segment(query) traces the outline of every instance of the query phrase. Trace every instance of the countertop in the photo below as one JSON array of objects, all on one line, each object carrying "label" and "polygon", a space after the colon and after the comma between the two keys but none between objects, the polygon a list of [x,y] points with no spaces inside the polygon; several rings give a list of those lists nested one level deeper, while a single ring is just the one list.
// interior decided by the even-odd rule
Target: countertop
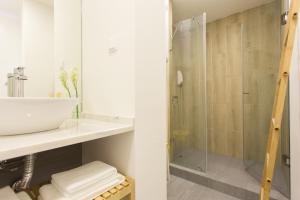
[{"label": "countertop", "polygon": [[114,135],[127,133],[133,131],[133,123],[127,122],[123,122],[119,123],[115,121],[103,121],[96,119],[79,119],[77,120],[68,120],[58,129],[42,132],[29,134],[10,136],[0,136],[0,161],[26,155],[40,152],[62,147],[85,142],[94,140]]}]

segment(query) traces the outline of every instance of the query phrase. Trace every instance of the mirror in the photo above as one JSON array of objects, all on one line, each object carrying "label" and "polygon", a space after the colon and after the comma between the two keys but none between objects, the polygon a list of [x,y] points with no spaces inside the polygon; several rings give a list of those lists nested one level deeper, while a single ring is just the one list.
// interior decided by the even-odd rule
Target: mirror
[{"label": "mirror", "polygon": [[0,97],[8,97],[8,89],[7,85],[8,79],[8,74],[13,72],[15,67],[24,67],[24,75],[28,78],[24,82],[24,97],[69,96],[69,92],[63,86],[60,79],[64,77],[67,81],[67,85],[72,96],[76,96],[76,92],[72,84],[71,74],[77,73],[78,81],[77,86],[80,94],[81,48],[81,0],[0,0]]}]

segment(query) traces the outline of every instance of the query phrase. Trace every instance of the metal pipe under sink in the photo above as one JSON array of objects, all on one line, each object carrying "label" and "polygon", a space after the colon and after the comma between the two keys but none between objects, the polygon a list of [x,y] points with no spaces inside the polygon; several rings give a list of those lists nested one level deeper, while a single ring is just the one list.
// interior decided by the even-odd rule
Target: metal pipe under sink
[{"label": "metal pipe under sink", "polygon": [[[24,68],[22,67],[18,67],[16,68],[15,68],[13,73],[9,73],[7,77],[8,79],[7,85],[8,89],[8,96],[11,97],[24,97],[24,81],[27,80],[27,76],[24,75]],[[11,187],[16,191],[18,191],[26,189],[30,186],[30,183],[32,179],[34,171],[34,168],[36,156],[35,154],[31,154],[24,157],[23,161],[24,163],[24,170],[22,178],[14,183]],[[0,162],[0,166],[9,166],[9,160]]]},{"label": "metal pipe under sink", "polygon": [[30,186],[30,183],[32,179],[34,171],[34,168],[36,156],[35,154],[33,154],[25,156],[24,161],[24,170],[23,174],[22,179],[19,180],[14,183],[12,187],[15,191],[20,191],[26,189]]}]

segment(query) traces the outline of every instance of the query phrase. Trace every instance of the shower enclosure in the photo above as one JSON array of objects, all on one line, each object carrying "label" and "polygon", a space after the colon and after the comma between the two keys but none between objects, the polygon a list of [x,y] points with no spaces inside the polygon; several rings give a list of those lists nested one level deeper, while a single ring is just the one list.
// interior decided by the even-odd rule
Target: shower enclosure
[{"label": "shower enclosure", "polygon": [[[275,89],[276,80],[279,66],[281,30],[280,18],[281,12],[281,0],[276,0],[267,4],[221,19],[206,24],[206,14],[179,22],[173,28],[172,46],[170,56],[170,156],[171,166],[194,173],[205,172],[207,176],[218,174],[218,178],[223,175],[230,185],[235,181],[236,187],[242,186],[245,182],[255,178],[253,191],[258,192],[265,154]],[[288,198],[290,193],[289,145],[289,130],[288,105],[286,105],[285,115],[282,132],[281,143],[278,155],[274,184],[275,188]],[[230,170],[236,167],[238,171]],[[234,177],[238,172],[240,177]]]},{"label": "shower enclosure", "polygon": [[207,155],[207,141],[206,98],[206,14],[204,13],[203,15],[179,22],[174,28],[173,41],[171,56],[170,80],[171,98],[171,104],[170,108],[171,112],[171,164],[194,170],[206,171]]}]

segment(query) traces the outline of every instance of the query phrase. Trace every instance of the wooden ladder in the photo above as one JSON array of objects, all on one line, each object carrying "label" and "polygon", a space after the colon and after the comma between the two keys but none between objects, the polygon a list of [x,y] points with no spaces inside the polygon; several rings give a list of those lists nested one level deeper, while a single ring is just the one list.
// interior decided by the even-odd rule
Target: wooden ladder
[{"label": "wooden ladder", "polygon": [[272,182],[275,166],[280,135],[281,126],[283,113],[288,86],[288,82],[293,50],[296,32],[297,24],[297,20],[300,3],[300,0],[292,0],[287,22],[284,34],[284,39],[283,48],[281,54],[279,72],[278,83],[276,89],[275,98],[273,108],[272,118],[269,132],[267,148],[264,167],[262,179],[261,184],[260,196],[260,200],[270,200],[270,193]]}]

